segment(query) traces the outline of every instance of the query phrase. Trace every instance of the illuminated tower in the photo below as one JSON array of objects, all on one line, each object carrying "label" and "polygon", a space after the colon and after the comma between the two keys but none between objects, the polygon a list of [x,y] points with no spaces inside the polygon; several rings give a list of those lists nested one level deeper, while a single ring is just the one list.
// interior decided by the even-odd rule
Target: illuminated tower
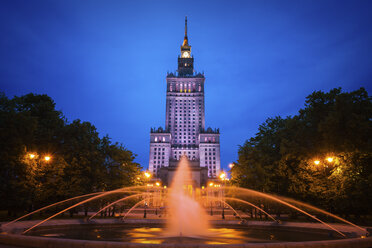
[{"label": "illuminated tower", "polygon": [[[204,92],[204,87],[205,79],[204,74],[194,72],[194,59],[191,53],[191,47],[188,42],[187,29],[187,19],[185,19],[185,34],[181,50],[181,56],[178,57],[178,69],[176,73],[168,73],[166,79],[167,85],[166,108],[166,119],[165,128],[151,129],[150,142],[150,151],[149,170],[157,177],[163,177],[159,174],[167,173],[165,169],[175,168],[181,156],[186,154],[196,172],[200,167],[203,174],[206,171],[208,177],[212,178],[218,176],[220,169],[220,154],[219,129],[212,130],[211,128],[205,129]],[[161,169],[164,172],[160,173]]]}]

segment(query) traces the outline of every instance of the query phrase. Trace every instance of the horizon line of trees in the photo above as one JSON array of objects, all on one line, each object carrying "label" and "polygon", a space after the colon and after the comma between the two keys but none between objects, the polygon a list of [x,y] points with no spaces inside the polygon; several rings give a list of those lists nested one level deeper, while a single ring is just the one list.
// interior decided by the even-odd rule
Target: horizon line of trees
[{"label": "horizon line of trees", "polygon": [[372,100],[364,88],[350,92],[344,92],[338,87],[327,92],[315,91],[306,98],[305,105],[295,116],[268,118],[258,129],[258,133],[239,147],[238,159],[231,170],[232,184],[261,191],[290,197],[307,202],[336,214],[355,215],[372,214]]},{"label": "horizon line of trees", "polygon": [[54,101],[47,95],[28,94],[10,99],[0,92],[0,199],[2,199],[0,210],[7,210],[9,215],[14,215],[18,212],[31,211],[46,205],[72,197],[93,192],[105,191],[127,186],[138,185],[141,166],[134,162],[135,155],[121,144],[112,142],[107,135],[101,138],[95,126],[88,122],[83,122],[78,119],[69,123],[62,113],[56,110]]}]

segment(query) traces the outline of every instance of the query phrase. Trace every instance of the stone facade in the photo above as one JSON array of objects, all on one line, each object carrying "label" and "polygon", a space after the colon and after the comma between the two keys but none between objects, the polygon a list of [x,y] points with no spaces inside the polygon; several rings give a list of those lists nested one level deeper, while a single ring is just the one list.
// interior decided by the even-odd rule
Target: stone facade
[{"label": "stone facade", "polygon": [[[205,79],[204,74],[198,73],[194,71],[194,59],[191,55],[191,47],[188,43],[187,30],[187,19],[185,22],[185,37],[181,49],[181,56],[178,57],[178,70],[174,73],[168,73],[166,79],[166,115],[165,128],[151,129],[150,140],[150,150],[149,169],[156,178],[163,178],[163,181],[168,181],[165,176],[170,177],[176,166],[181,156],[186,155],[192,164],[192,170],[204,176],[206,175],[210,178],[216,178],[220,171],[220,150],[219,129],[205,128],[205,112],[204,89]],[[198,178],[198,185],[204,184],[206,180]]]}]

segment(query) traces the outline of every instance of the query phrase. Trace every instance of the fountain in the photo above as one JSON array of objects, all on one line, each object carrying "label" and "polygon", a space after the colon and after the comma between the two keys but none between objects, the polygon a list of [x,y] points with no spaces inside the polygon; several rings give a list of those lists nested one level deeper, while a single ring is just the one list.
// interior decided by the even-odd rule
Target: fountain
[{"label": "fountain", "polygon": [[[23,247],[81,247],[85,246],[98,247],[141,247],[157,245],[161,246],[184,247],[230,245],[238,244],[242,247],[364,247],[372,247],[372,239],[368,235],[367,230],[337,216],[315,207],[292,199],[251,190],[212,183],[207,187],[196,188],[190,176],[190,171],[187,158],[182,157],[170,188],[153,185],[130,187],[104,192],[98,192],[71,198],[42,208],[3,225],[0,237],[0,244],[16,245]],[[93,213],[86,220],[51,220],[55,217],[71,209],[76,209],[87,203],[103,199],[110,196],[120,197]],[[70,203],[71,205],[41,221],[19,221],[33,214]],[[314,222],[297,223],[293,222],[283,222],[279,220],[278,209],[285,213],[298,212]],[[116,215],[116,218],[98,218],[99,214],[121,204],[128,204],[128,210]],[[322,220],[321,216],[329,216],[342,223],[331,224]],[[129,201],[134,201],[130,208]]]},{"label": "fountain", "polygon": [[187,160],[184,156],[180,162],[174,178],[172,184],[169,195],[168,202],[170,216],[168,223],[167,233],[173,236],[184,236],[193,237],[208,234],[208,220],[205,211],[193,197],[194,191],[192,185],[191,177],[189,168],[187,164]]}]

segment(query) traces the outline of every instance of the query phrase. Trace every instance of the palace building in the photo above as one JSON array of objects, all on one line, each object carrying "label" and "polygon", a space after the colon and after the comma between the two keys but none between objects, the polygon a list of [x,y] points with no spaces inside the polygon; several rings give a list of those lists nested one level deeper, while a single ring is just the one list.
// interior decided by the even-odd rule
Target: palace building
[{"label": "palace building", "polygon": [[220,169],[220,136],[219,129],[205,128],[205,105],[204,92],[205,78],[204,73],[197,73],[194,69],[194,57],[192,56],[187,34],[187,17],[185,20],[185,34],[178,60],[178,68],[176,72],[167,74],[166,81],[166,109],[165,128],[151,129],[150,140],[150,148],[149,169],[153,176],[162,180],[165,185],[170,182],[181,156],[186,156],[190,162],[194,184],[199,187],[205,185],[208,178],[214,178],[218,176]]}]

